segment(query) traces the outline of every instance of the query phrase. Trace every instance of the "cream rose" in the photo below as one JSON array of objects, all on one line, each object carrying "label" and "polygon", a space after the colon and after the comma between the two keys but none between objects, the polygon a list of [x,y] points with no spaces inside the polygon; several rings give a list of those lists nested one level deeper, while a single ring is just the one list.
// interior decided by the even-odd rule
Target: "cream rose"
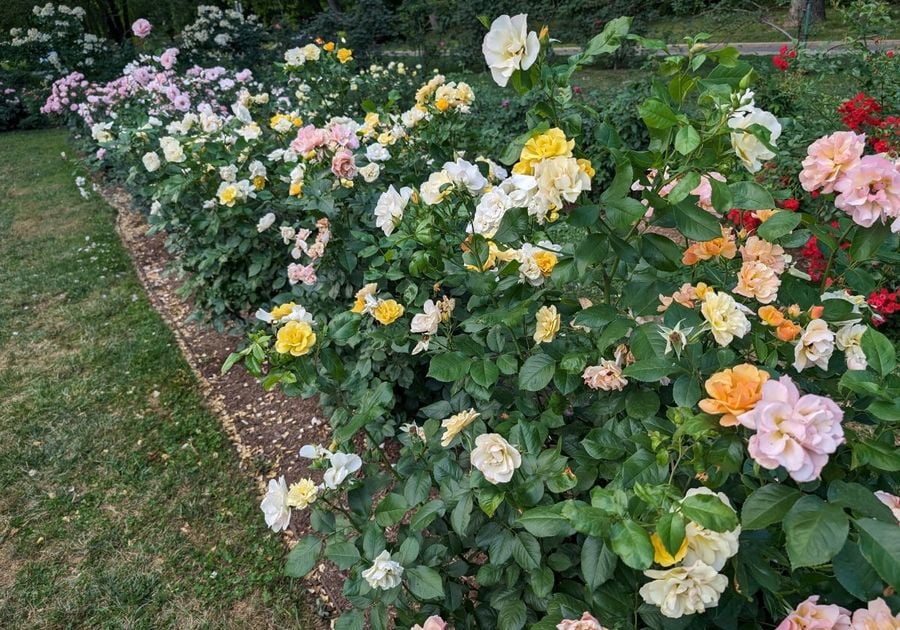
[{"label": "cream rose", "polygon": [[515,471],[521,464],[521,456],[517,449],[510,444],[499,434],[492,433],[479,435],[475,440],[476,447],[471,453],[471,464],[482,473],[487,481],[493,484],[506,483],[511,479]]}]

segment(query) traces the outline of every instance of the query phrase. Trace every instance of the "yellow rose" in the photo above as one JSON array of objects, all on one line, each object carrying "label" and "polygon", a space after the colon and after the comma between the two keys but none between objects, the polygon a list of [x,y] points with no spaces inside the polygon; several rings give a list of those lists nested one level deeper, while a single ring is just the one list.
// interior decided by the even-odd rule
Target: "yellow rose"
[{"label": "yellow rose", "polygon": [[284,304],[277,306],[273,309],[271,313],[273,320],[279,320],[284,317],[289,315],[294,311],[295,305],[292,301]]},{"label": "yellow rose", "polygon": [[269,124],[270,128],[275,128],[278,124],[284,117],[282,114],[274,114],[270,119]]},{"label": "yellow rose", "polygon": [[364,121],[365,125],[369,127],[375,127],[380,122],[380,118],[378,112],[370,112],[366,114]]},{"label": "yellow rose", "polygon": [[688,545],[687,537],[684,538],[681,545],[674,556],[669,553],[658,534],[652,533],[651,540],[654,551],[654,562],[664,567],[672,566],[683,559],[687,553]]},{"label": "yellow rose", "polygon": [[291,485],[288,494],[288,505],[292,507],[303,509],[307,507],[316,500],[318,489],[316,484],[310,479],[301,479],[300,481]]},{"label": "yellow rose", "polygon": [[705,388],[710,397],[699,402],[699,406],[704,412],[722,416],[719,421],[722,426],[734,426],[738,424],[737,416],[754,408],[756,404],[762,398],[762,386],[769,378],[769,374],[750,364],[745,363],[713,374],[705,383]]},{"label": "yellow rose", "polygon": [[765,325],[776,327],[785,321],[784,315],[782,313],[779,309],[771,305],[761,307],[758,311],[758,315]]},{"label": "yellow rose", "polygon": [[481,415],[473,408],[466,411],[461,412],[443,420],[441,426],[446,430],[441,439],[441,445],[445,448],[449,446],[453,439],[457,435],[477,418]]},{"label": "yellow rose", "polygon": [[555,253],[548,251],[539,251],[532,256],[544,277],[549,277],[558,261],[558,258]]},{"label": "yellow rose", "polygon": [[310,323],[299,321],[290,321],[278,331],[275,348],[278,353],[288,353],[294,356],[302,356],[308,354],[316,341],[316,335],[313,331]]},{"label": "yellow rose", "polygon": [[593,178],[596,172],[591,163],[590,160],[580,158],[576,160],[579,167],[589,178]]},{"label": "yellow rose", "polygon": [[219,201],[224,205],[230,206],[233,205],[237,197],[238,193],[237,187],[233,185],[229,185],[222,190],[219,194]]},{"label": "yellow rose", "polygon": [[263,175],[259,175],[254,177],[252,181],[253,185],[256,190],[261,190],[265,188],[266,183],[266,179]]},{"label": "yellow rose", "polygon": [[331,42],[328,42],[323,45],[323,49],[327,52],[332,52],[335,48],[335,43],[330,41]]},{"label": "yellow rose", "polygon": [[385,146],[392,145],[395,141],[394,136],[389,132],[382,132],[377,138],[377,142]]},{"label": "yellow rose", "polygon": [[298,197],[302,195],[303,189],[303,181],[292,181],[290,187],[289,192],[289,196],[296,196]]},{"label": "yellow rose", "polygon": [[393,299],[379,301],[377,305],[372,310],[373,317],[380,323],[384,325],[388,325],[397,320],[404,312],[405,308]]},{"label": "yellow rose", "polygon": [[448,110],[451,104],[445,99],[441,98],[434,103],[436,107],[439,111],[444,112]]},{"label": "yellow rose", "polygon": [[336,55],[340,63],[344,64],[352,60],[352,51],[346,48],[342,48],[337,51]]},{"label": "yellow rose", "polygon": [[555,306],[543,306],[536,313],[537,324],[533,338],[536,343],[548,343],[553,341],[560,328],[561,318],[557,311]]},{"label": "yellow rose", "polygon": [[302,126],[303,122],[303,119],[299,116],[293,116],[291,119],[293,126],[298,127]]},{"label": "yellow rose", "polygon": [[519,161],[513,168],[513,172],[521,174],[531,174],[535,163],[547,158],[562,156],[571,158],[575,140],[568,140],[562,130],[558,128],[552,128],[542,134],[531,138],[525,143],[520,155]]},{"label": "yellow rose", "polygon": [[365,311],[367,303],[367,298],[374,296],[374,295],[377,290],[377,283],[370,283],[367,284],[355,294],[355,301],[351,311],[358,314],[362,313]]}]

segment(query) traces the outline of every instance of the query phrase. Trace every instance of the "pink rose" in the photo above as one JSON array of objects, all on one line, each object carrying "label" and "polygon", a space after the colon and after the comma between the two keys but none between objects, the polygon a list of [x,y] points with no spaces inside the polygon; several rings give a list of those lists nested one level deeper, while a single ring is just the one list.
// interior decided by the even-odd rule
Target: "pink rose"
[{"label": "pink rose", "polygon": [[248,69],[244,69],[235,75],[235,79],[239,82],[244,82],[248,81],[252,79],[252,71]]},{"label": "pink rose", "polygon": [[160,63],[166,70],[173,68],[177,60],[177,56],[179,53],[179,48],[170,48],[165,50],[160,57]]},{"label": "pink rose", "polygon": [[445,630],[447,626],[446,622],[440,617],[435,615],[428,617],[423,625],[417,624],[410,628],[410,630]]},{"label": "pink rose", "polygon": [[105,157],[107,152],[105,148],[99,148],[96,153],[96,158],[99,160],[103,160]]},{"label": "pink rose", "polygon": [[190,109],[191,104],[188,95],[182,93],[177,96],[172,101],[174,108],[179,111],[186,112]]},{"label": "pink rose", "polygon": [[820,596],[811,596],[806,600],[802,602],[779,624],[775,630],[850,630],[850,611],[837,605],[822,605],[816,604]]},{"label": "pink rose", "polygon": [[143,18],[140,18],[133,23],[132,28],[133,34],[140,39],[146,38],[151,33],[152,27],[151,23],[147,20]]},{"label": "pink rose", "polygon": [[290,143],[290,147],[294,152],[302,155],[308,153],[325,144],[326,139],[324,130],[318,129],[313,125],[307,125],[298,129],[296,138]]},{"label": "pink rose", "polygon": [[605,630],[598,620],[588,612],[584,612],[581,618],[577,620],[564,619],[556,626],[557,630]]},{"label": "pink rose", "polygon": [[884,600],[880,598],[876,599],[868,603],[867,608],[857,610],[852,614],[851,630],[891,630],[900,627],[900,614],[894,616]]},{"label": "pink rose", "polygon": [[865,134],[857,134],[851,131],[841,131],[817,140],[808,147],[808,154],[802,163],[803,168],[799,175],[802,187],[807,191],[813,191],[821,188],[823,193],[833,193],[835,182],[848,170],[858,164],[865,148]]},{"label": "pink rose", "polygon": [[796,482],[807,482],[818,478],[830,455],[845,441],[842,427],[843,411],[829,398],[811,394],[802,395],[789,376],[783,376],[778,380],[768,380],[762,387],[762,398],[753,409],[738,416],[739,423],[757,432],[749,440],[748,449],[750,456],[763,467],[772,470],[782,465]]},{"label": "pink rose", "polygon": [[359,147],[359,141],[355,133],[348,126],[340,124],[334,124],[329,129],[329,136],[328,141],[334,148],[341,147],[348,149],[355,149]]},{"label": "pink rose", "polygon": [[331,169],[333,174],[337,177],[345,179],[353,179],[357,173],[357,169],[353,155],[348,149],[339,149],[333,157]]},{"label": "pink rose", "polygon": [[858,164],[848,170],[834,185],[834,189],[839,193],[835,200],[835,206],[848,213],[856,224],[869,228],[879,219],[886,223],[889,217],[896,219],[890,228],[894,232],[900,231],[900,172],[890,160],[876,155],[862,157]]},{"label": "pink rose", "polygon": [[287,270],[289,282],[292,285],[299,283],[309,286],[315,285],[317,279],[313,265],[300,265],[295,263],[291,263]]}]

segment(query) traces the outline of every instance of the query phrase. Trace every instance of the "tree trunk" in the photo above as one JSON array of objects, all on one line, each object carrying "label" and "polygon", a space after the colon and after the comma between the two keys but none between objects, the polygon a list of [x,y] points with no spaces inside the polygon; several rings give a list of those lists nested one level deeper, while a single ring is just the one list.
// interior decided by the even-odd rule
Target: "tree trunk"
[{"label": "tree trunk", "polygon": [[[808,18],[809,25],[825,20],[825,0],[791,0],[789,15],[789,20],[792,25],[803,25]],[[807,8],[810,16],[806,17]]]}]

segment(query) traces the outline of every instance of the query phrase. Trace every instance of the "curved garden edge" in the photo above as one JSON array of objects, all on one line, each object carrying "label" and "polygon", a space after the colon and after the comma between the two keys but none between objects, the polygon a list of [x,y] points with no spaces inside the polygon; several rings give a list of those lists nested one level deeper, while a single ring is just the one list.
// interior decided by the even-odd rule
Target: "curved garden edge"
[{"label": "curved garden edge", "polygon": [[[96,181],[99,193],[116,212],[116,231],[129,254],[136,272],[151,304],[174,334],[181,352],[198,382],[206,403],[219,419],[240,460],[240,466],[252,476],[260,498],[265,494],[268,480],[283,474],[308,477],[320,474],[309,469],[308,460],[297,456],[298,444],[307,443],[325,444],[330,440],[330,428],[314,399],[306,400],[288,397],[276,389],[265,393],[251,375],[241,370],[233,370],[221,375],[220,366],[243,338],[217,332],[191,321],[191,306],[177,294],[179,279],[165,268],[173,257],[165,250],[162,235],[149,236],[146,220],[136,209],[132,196],[122,187],[101,178]],[[328,627],[327,619],[346,606],[340,591],[345,576],[332,564],[323,561],[308,578],[309,609],[323,619],[322,627]],[[282,537],[286,545],[291,548],[297,539],[312,532],[307,512],[303,518],[297,518]]]}]

